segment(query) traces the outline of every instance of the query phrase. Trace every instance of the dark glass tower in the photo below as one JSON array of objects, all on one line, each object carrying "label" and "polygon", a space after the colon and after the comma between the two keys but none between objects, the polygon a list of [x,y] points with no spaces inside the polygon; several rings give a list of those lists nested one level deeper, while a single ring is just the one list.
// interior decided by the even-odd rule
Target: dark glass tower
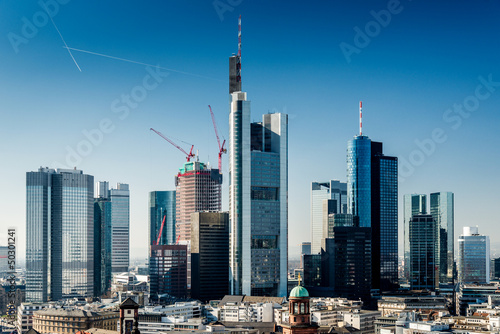
[{"label": "dark glass tower", "polygon": [[409,229],[409,224],[411,219],[413,215],[423,214],[427,213],[426,205],[427,201],[427,196],[424,194],[405,194],[404,197],[404,209],[403,213],[404,219],[404,274],[405,280],[409,282],[410,274],[410,252]]},{"label": "dark glass tower", "polygon": [[176,191],[153,191],[149,193],[149,245],[155,245],[158,240],[158,236],[160,231],[163,220],[165,217],[165,222],[164,222],[161,236],[158,245],[165,245],[174,244],[176,241],[176,232],[175,228],[176,220]]},{"label": "dark glass tower", "polygon": [[414,215],[411,219],[409,225],[410,257],[410,283],[411,289],[416,290],[424,289],[435,290],[439,284],[439,273],[437,237],[437,226],[436,222],[431,215]]},{"label": "dark glass tower", "polygon": [[100,197],[94,199],[94,292],[95,296],[100,296],[106,293],[111,287],[112,268],[111,263],[112,238],[111,229],[111,202],[106,198]]},{"label": "dark glass tower", "polygon": [[439,277],[439,283],[449,283],[453,282],[454,250],[454,194],[451,192],[438,192],[430,194],[430,212],[437,224],[438,228],[438,243],[439,265],[440,270]]},{"label": "dark glass tower", "polygon": [[397,157],[392,157],[383,155],[383,144],[380,142],[371,142],[371,217],[372,239],[372,288],[384,291],[392,291],[397,289],[398,285],[398,162]]}]

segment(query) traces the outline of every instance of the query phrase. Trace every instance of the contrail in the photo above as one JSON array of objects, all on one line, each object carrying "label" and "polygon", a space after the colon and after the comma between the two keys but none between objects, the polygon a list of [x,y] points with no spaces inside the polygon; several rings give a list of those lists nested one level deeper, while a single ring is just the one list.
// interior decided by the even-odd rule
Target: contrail
[{"label": "contrail", "polygon": [[200,75],[181,71],[163,67],[156,65],[146,63],[127,59],[108,55],[94,52],[80,49],[72,48],[67,46],[63,47],[69,50],[67,51],[71,50],[90,54],[104,57],[108,58],[132,63],[137,64],[154,67],[155,68],[163,69],[169,71],[187,75],[194,76],[207,79],[222,81],[222,80],[217,79]]},{"label": "contrail", "polygon": [[62,35],[56,25],[48,11],[44,3],[42,2],[43,5],[45,10],[51,21],[54,27],[58,33],[60,37],[67,49],[72,59],[80,72],[81,72],[81,69],[73,56],[64,39]]}]

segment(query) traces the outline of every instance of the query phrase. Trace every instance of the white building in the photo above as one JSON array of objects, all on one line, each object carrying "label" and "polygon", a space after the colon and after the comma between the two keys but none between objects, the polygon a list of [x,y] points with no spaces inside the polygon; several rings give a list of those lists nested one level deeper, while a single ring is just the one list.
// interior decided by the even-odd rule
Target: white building
[{"label": "white building", "polygon": [[27,332],[34,325],[32,320],[34,312],[42,309],[48,305],[36,303],[22,303],[17,310],[17,323],[16,327],[17,327],[18,334],[23,334]]}]

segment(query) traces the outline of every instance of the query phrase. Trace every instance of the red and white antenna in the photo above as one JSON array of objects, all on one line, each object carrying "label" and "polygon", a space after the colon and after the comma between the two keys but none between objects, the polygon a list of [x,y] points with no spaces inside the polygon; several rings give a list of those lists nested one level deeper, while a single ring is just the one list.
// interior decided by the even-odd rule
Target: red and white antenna
[{"label": "red and white antenna", "polygon": [[359,131],[361,137],[362,135],[362,101],[360,101],[359,104]]},{"label": "red and white antenna", "polygon": [[238,25],[238,57],[241,57],[241,15],[239,16]]}]

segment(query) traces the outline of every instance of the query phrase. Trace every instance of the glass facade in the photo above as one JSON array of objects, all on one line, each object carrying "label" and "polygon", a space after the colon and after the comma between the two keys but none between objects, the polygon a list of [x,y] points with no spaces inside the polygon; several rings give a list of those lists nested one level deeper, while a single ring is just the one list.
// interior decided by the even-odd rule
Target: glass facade
[{"label": "glass facade", "polygon": [[93,195],[93,176],[87,175],[78,170],[72,170],[40,168],[38,172],[27,172],[27,179],[27,297],[27,301],[38,301],[57,300],[65,298],[90,297],[94,296],[94,218]]},{"label": "glass facade", "polygon": [[323,211],[323,201],[329,199],[334,200],[333,207],[329,213],[347,213],[347,184],[334,180],[327,182],[312,182],[311,187],[311,235],[312,239],[311,246],[311,252],[318,255],[321,251],[322,239],[326,238],[325,231],[325,220],[326,218]]},{"label": "glass facade", "polygon": [[453,282],[454,254],[454,194],[451,192],[430,193],[430,214],[433,216],[437,223],[438,229],[438,243],[439,265],[439,279],[440,283],[448,283]]},{"label": "glass facade", "polygon": [[287,291],[288,213],[288,164],[287,160],[288,150],[288,139],[287,132],[288,124],[287,115],[278,113],[263,115],[261,123],[250,123],[250,103],[246,99],[246,93],[234,92],[232,96],[230,119],[229,162],[230,195],[231,255],[231,294],[286,296]]},{"label": "glass facade", "polygon": [[175,229],[176,217],[176,191],[151,191],[149,195],[149,245],[156,245],[163,220],[165,217],[165,221],[160,239],[159,245],[163,245],[174,244],[176,241],[176,233]]},{"label": "glass facade", "polygon": [[111,235],[111,204],[107,198],[94,198],[94,283],[94,292],[96,296],[100,296],[106,293],[111,287]]},{"label": "glass facade", "polygon": [[490,243],[489,236],[479,235],[477,227],[464,227],[463,233],[458,240],[458,263],[457,267],[458,271],[458,279],[459,283],[489,283],[490,275]]},{"label": "glass facade", "polygon": [[118,183],[116,189],[110,189],[111,215],[112,250],[112,272],[116,273],[123,272],[128,272],[129,264],[129,231],[130,227],[129,198],[129,185],[127,184]]},{"label": "glass facade", "polygon": [[403,196],[404,205],[404,209],[403,213],[404,217],[404,277],[407,282],[409,282],[410,274],[410,252],[409,229],[409,225],[412,215],[426,214],[427,212],[426,206],[427,198],[426,194],[407,194]]},{"label": "glass facade", "polygon": [[187,298],[187,245],[152,245],[150,248],[149,266],[150,270],[150,295],[152,300],[157,301],[161,300],[170,301],[172,297],[179,298]]},{"label": "glass facade", "polygon": [[410,283],[411,289],[416,290],[424,289],[435,290],[439,284],[438,257],[437,234],[437,224],[431,215],[415,215],[410,219],[409,228],[410,254]]},{"label": "glass facade", "polygon": [[366,136],[356,136],[348,142],[347,153],[347,185],[348,207],[349,213],[359,217],[360,227],[371,227],[371,140]]}]

